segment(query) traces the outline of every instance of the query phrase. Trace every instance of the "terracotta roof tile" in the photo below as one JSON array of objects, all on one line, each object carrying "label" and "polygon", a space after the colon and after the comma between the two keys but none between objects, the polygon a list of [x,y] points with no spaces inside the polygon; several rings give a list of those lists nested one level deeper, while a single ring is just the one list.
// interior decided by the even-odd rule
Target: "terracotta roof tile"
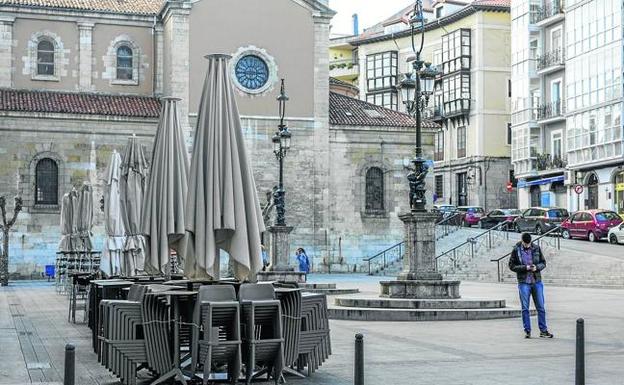
[{"label": "terracotta roof tile", "polygon": [[[329,116],[331,125],[370,126],[399,127],[415,127],[416,123],[415,119],[406,114],[379,106],[354,98],[334,92],[330,92],[329,101]],[[439,127],[436,123],[423,120],[423,128],[435,128]]]},{"label": "terracotta roof tile", "polygon": [[160,113],[160,101],[154,97],[98,94],[23,90],[0,89],[0,111],[37,112],[117,116],[144,118],[158,118]]},{"label": "terracotta roof tile", "polygon": [[0,0],[0,6],[5,5],[32,7],[58,8],[62,9],[85,10],[116,13],[129,14],[153,15],[158,14],[165,0]]}]

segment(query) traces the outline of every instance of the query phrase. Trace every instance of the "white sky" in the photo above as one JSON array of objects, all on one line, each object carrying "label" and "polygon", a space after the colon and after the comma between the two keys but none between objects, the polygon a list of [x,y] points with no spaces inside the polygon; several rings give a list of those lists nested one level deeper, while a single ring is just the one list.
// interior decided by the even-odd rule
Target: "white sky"
[{"label": "white sky", "polygon": [[352,27],[352,14],[357,12],[359,19],[359,29],[361,34],[363,29],[371,26],[381,21],[397,12],[408,5],[414,3],[414,0],[329,0],[329,7],[338,13],[333,18],[331,23],[332,27],[331,32],[332,35],[338,34],[351,35],[353,30]]}]

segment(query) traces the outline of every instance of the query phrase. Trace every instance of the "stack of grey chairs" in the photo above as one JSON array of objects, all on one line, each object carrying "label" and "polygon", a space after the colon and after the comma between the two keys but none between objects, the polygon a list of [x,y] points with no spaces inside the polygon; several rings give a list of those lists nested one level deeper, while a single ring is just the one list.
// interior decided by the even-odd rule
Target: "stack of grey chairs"
[{"label": "stack of grey chairs", "polygon": [[153,293],[166,290],[171,290],[171,286],[155,285],[140,285],[136,284],[131,286],[126,300],[101,300],[99,315],[102,327],[99,342],[98,358],[101,363],[119,378],[123,384],[134,385],[137,380],[137,371],[142,367],[150,368],[147,360],[148,352],[144,335],[142,302],[147,293]]},{"label": "stack of grey chairs", "polygon": [[[250,384],[253,379],[265,373],[268,375],[267,379],[273,378],[276,385],[280,381],[284,364],[283,350],[284,340],[282,333],[282,317],[280,301],[275,299],[275,292],[272,284],[242,284],[239,290],[239,297],[242,313],[241,321],[243,330],[243,360],[245,367],[246,383]],[[256,368],[260,369],[257,373]]]},{"label": "stack of grey chairs", "polygon": [[302,293],[301,329],[298,350],[299,355],[296,366],[300,370],[307,367],[308,375],[317,370],[328,357],[331,353],[331,345],[326,296],[324,294]]},{"label": "stack of grey chairs", "polygon": [[193,328],[191,348],[192,352],[192,370],[203,370],[203,384],[208,382],[214,369],[227,364],[227,373],[229,382],[233,384],[237,382],[241,371],[241,343],[240,320],[240,306],[233,286],[229,285],[200,286],[193,316]]},{"label": "stack of grey chairs", "polygon": [[301,331],[301,290],[297,288],[291,288],[283,287],[275,289],[277,296],[281,304],[282,316],[282,328],[284,340],[284,359],[285,371],[294,374],[290,369],[297,361],[299,354],[299,343]]},{"label": "stack of grey chairs", "polygon": [[[170,309],[166,296],[158,295],[158,293],[149,293],[144,296],[141,309],[144,322],[143,329],[145,339],[147,367],[161,377],[150,384],[158,384],[170,378],[175,374],[181,374],[179,368],[175,367],[172,354],[173,350],[172,342],[170,339],[171,332]],[[173,286],[162,285],[169,290],[174,290]]]}]

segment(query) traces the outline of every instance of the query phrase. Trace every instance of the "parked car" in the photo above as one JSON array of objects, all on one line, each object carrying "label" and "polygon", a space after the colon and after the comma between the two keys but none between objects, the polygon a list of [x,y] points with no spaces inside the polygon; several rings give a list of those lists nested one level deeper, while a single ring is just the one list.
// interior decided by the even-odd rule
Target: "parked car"
[{"label": "parked car", "polygon": [[483,208],[478,206],[461,206],[456,209],[460,214],[459,219],[459,223],[464,227],[468,226],[478,225],[480,219],[485,213]]},{"label": "parked car", "polygon": [[582,210],[575,213],[562,223],[562,237],[566,239],[575,238],[583,238],[593,242],[603,238],[607,237],[610,229],[621,224],[622,220],[617,213],[607,210]]},{"label": "parked car", "polygon": [[508,222],[509,224],[507,228],[510,229],[512,228],[512,224],[515,219],[522,214],[521,210],[515,209],[494,209],[496,210],[491,210],[488,214],[480,218],[479,223],[479,228],[490,228],[494,227],[503,222]]},{"label": "parked car", "polygon": [[439,204],[441,205],[434,205],[433,207],[433,211],[437,213],[437,214],[436,222],[439,222],[445,219],[450,217],[456,213],[457,209],[457,207],[453,205],[443,204]]},{"label": "parked car", "polygon": [[562,208],[534,207],[526,210],[514,220],[514,229],[518,232],[533,232],[536,234],[540,235],[560,225],[569,215],[568,211]]},{"label": "parked car", "polygon": [[612,227],[609,231],[608,234],[608,239],[611,244],[624,244],[624,223],[621,223],[620,225]]}]

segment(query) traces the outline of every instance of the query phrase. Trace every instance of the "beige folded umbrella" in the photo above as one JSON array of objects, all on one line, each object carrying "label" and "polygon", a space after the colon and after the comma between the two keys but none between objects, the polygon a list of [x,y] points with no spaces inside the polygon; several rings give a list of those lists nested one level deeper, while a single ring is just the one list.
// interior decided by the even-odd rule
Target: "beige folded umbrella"
[{"label": "beige folded umbrella", "polygon": [[78,193],[78,211],[77,222],[77,230],[80,241],[80,249],[78,250],[88,252],[93,249],[91,236],[91,232],[93,224],[93,212],[94,208],[93,203],[93,195],[92,188],[86,181],[81,187]]},{"label": "beige folded umbrella", "polygon": [[128,138],[128,142],[124,151],[123,160],[121,166],[120,189],[121,210],[125,232],[124,256],[122,262],[122,273],[127,276],[134,276],[139,271],[144,270],[145,256],[145,240],[140,229],[141,216],[148,171],[149,167],[142,147],[135,135]]},{"label": "beige folded umbrella", "polygon": [[72,232],[73,212],[72,201],[70,193],[65,193],[62,199],[60,219],[61,239],[58,247],[60,252],[72,252]]},{"label": "beige folded umbrella", "polygon": [[168,274],[167,267],[171,249],[177,250],[179,256],[183,255],[181,248],[185,238],[184,220],[185,204],[187,192],[188,160],[182,129],[179,123],[177,103],[180,99],[167,97],[162,99],[161,113],[154,144],[152,160],[144,197],[141,225],[141,233],[146,236],[147,252],[145,262],[145,271],[150,274]]},{"label": "beige folded umbrella", "polygon": [[219,279],[219,249],[226,251],[234,263],[235,278],[255,280],[255,274],[262,268],[260,233],[265,230],[251,167],[247,155],[237,106],[228,69],[229,55],[207,55],[208,67],[200,103],[190,170],[186,218],[186,227],[191,236],[185,262],[185,275],[192,277],[210,276]]},{"label": "beige folded umbrella", "polygon": [[113,151],[109,165],[105,175],[106,177],[104,188],[104,220],[106,235],[107,235],[103,249],[100,269],[109,276],[121,274],[121,258],[124,248],[125,238],[124,234],[125,232],[124,223],[122,218],[120,194],[119,186],[121,174],[121,156],[115,151]]}]

